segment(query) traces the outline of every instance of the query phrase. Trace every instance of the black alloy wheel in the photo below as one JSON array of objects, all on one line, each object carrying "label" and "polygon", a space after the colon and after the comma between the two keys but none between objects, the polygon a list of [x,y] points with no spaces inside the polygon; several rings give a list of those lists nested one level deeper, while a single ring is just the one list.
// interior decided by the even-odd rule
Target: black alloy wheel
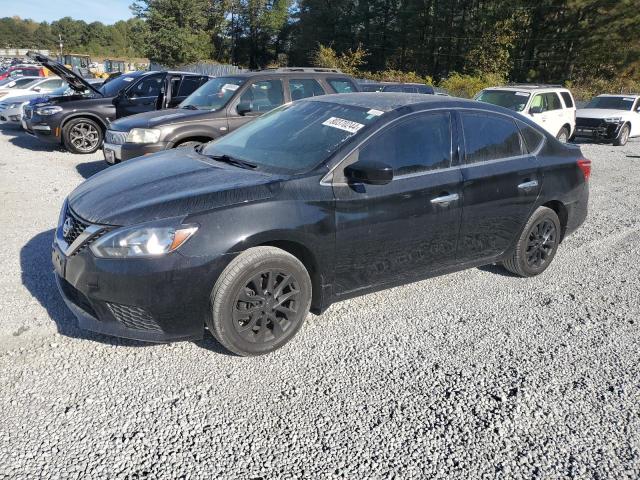
[{"label": "black alloy wheel", "polygon": [[542,267],[548,260],[556,248],[557,236],[557,232],[555,224],[549,219],[546,218],[535,225],[530,231],[526,253],[526,259],[529,266],[538,269]]}]

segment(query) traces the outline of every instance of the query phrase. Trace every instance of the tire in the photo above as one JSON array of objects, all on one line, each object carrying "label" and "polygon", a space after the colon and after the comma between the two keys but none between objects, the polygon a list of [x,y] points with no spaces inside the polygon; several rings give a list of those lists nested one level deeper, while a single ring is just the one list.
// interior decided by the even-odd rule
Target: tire
[{"label": "tire", "polygon": [[561,226],[558,216],[552,209],[545,207],[539,207],[531,216],[522,231],[515,248],[510,257],[502,262],[503,266],[510,272],[522,277],[530,277],[538,275],[548,268],[556,254],[561,237]]},{"label": "tire", "polygon": [[89,154],[93,153],[99,149],[103,142],[103,133],[102,126],[92,119],[80,117],[72,119],[63,127],[62,136],[64,145],[68,151],[77,154]]},{"label": "tire", "polygon": [[613,141],[613,145],[616,146],[625,146],[629,138],[630,130],[629,124],[625,124],[621,129],[619,134],[618,135]]},{"label": "tire", "polygon": [[196,141],[187,141],[185,142],[180,144],[175,147],[176,148],[194,148],[203,144],[202,142]]},{"label": "tire", "polygon": [[256,247],[247,250],[234,259],[224,270],[216,282],[211,294],[211,313],[207,319],[207,326],[216,339],[229,351],[241,356],[255,356],[269,353],[281,347],[294,337],[302,325],[309,311],[312,295],[312,284],[305,266],[294,256],[280,249],[273,247]]},{"label": "tire", "polygon": [[569,132],[567,128],[563,127],[559,132],[556,137],[556,139],[562,143],[567,143],[569,140]]}]

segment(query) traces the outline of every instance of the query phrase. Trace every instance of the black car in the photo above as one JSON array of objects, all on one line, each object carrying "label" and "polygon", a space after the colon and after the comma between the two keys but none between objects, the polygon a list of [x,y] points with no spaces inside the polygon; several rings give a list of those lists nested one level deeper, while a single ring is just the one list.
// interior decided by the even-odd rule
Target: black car
[{"label": "black car", "polygon": [[399,83],[383,82],[379,83],[369,82],[364,82],[360,84],[360,90],[364,92],[386,92],[432,94],[436,94],[434,87],[425,84],[417,83]]},{"label": "black car", "polygon": [[241,355],[263,354],[282,346],[298,332],[309,310],[319,315],[334,302],[385,288],[472,267],[499,262],[515,274],[526,277],[542,273],[552,261],[562,240],[584,222],[587,212],[590,163],[576,146],[565,146],[528,119],[501,107],[454,98],[405,94],[359,93],[313,97],[283,106],[206,146],[192,149],[177,149],[135,159],[98,173],[74,190],[63,205],[53,245],[53,262],[61,292],[83,329],[152,342],[202,338],[206,326],[227,349]]},{"label": "black car", "polygon": [[165,71],[139,71],[126,74],[104,83],[101,87],[97,88],[59,63],[43,55],[31,54],[32,58],[36,59],[65,80],[79,95],[51,97],[26,109],[25,125],[28,132],[45,142],[64,145],[72,153],[92,153],[101,147],[107,126],[117,118],[144,112],[164,109],[177,105],[201,85],[209,80],[208,76],[192,73]]},{"label": "black car", "polygon": [[112,123],[106,133],[104,151],[106,161],[111,164],[143,155],[177,147],[193,147],[220,137],[274,108],[288,102],[318,95],[353,92],[357,91],[356,83],[349,77],[337,70],[320,68],[305,68],[291,67],[255,72],[243,73],[215,78],[198,89],[180,104],[178,109],[162,112],[150,112],[125,118]]}]

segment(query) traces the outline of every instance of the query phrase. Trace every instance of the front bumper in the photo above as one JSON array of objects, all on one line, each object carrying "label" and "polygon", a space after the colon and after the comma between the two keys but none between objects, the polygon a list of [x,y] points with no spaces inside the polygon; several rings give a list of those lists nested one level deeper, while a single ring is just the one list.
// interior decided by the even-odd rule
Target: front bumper
[{"label": "front bumper", "polygon": [[59,226],[52,247],[52,260],[59,290],[66,303],[77,318],[81,328],[104,334],[143,341],[160,342],[200,339],[203,335],[206,317],[209,313],[209,296],[216,280],[233,256],[228,255],[188,257],[176,252],[156,258],[120,259],[106,259],[95,257],[88,246],[90,240],[69,255]]},{"label": "front bumper", "polygon": [[30,132],[40,140],[46,143],[57,144],[61,143],[61,136],[60,121],[57,117],[59,115],[53,115],[49,117],[41,117],[34,114],[29,121]]},{"label": "front bumper", "polygon": [[603,122],[597,123],[592,121],[590,122],[583,122],[586,124],[580,124],[579,119],[574,133],[574,137],[586,138],[590,138],[598,140],[613,140],[618,136],[620,129],[624,123],[607,123]]},{"label": "front bumper", "polygon": [[[159,143],[147,144],[140,144],[126,143],[118,145],[119,144],[104,143],[103,150],[106,162],[111,164],[116,163],[145,155],[156,153],[172,147],[172,144],[167,142],[157,142]],[[113,156],[109,153],[109,152],[113,152]]]},{"label": "front bumper", "polygon": [[20,126],[22,117],[22,107],[18,108],[0,109],[0,125],[7,125]]}]

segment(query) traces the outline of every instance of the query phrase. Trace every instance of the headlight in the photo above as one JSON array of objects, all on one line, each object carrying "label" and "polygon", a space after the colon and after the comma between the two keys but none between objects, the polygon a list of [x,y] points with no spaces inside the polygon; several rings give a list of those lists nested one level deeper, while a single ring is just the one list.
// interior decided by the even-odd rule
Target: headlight
[{"label": "headlight", "polygon": [[609,117],[604,119],[604,121],[607,123],[618,123],[622,121],[622,117]]},{"label": "headlight", "polygon": [[45,107],[36,108],[35,113],[41,116],[50,116],[60,112],[64,109],[63,108],[59,106],[47,106]]},{"label": "headlight", "polygon": [[157,129],[150,129],[134,128],[128,133],[127,138],[127,143],[154,143],[158,141],[160,137],[161,132]]},{"label": "headlight", "polygon": [[187,241],[197,230],[198,226],[181,226],[181,228],[165,227],[139,227],[117,229],[101,237],[91,245],[92,252],[99,257],[115,258],[148,257],[160,256],[175,250]]}]

